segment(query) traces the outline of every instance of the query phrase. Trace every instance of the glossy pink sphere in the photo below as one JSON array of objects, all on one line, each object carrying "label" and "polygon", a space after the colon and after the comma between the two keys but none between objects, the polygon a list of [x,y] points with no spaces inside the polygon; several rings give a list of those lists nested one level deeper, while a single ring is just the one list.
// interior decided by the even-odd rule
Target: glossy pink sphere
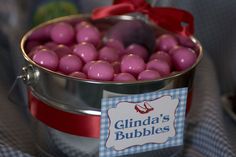
[{"label": "glossy pink sphere", "polygon": [[86,26],[81,28],[77,31],[76,38],[78,43],[84,42],[88,42],[94,44],[92,45],[98,46],[98,45],[100,41],[100,36],[101,36],[99,31],[96,27],[88,25]]},{"label": "glossy pink sphere", "polygon": [[32,51],[33,48],[40,45],[40,42],[36,41],[28,41],[26,45],[25,51],[26,50],[28,52]]},{"label": "glossy pink sphere", "polygon": [[146,48],[140,45],[136,44],[132,44],[128,46],[126,50],[126,53],[129,54],[134,54],[139,56],[143,58],[145,62],[147,60],[148,56],[148,52]]},{"label": "glossy pink sphere", "polygon": [[54,50],[57,46],[58,45],[54,42],[48,42],[43,45],[51,50]]},{"label": "glossy pink sphere", "polygon": [[73,27],[69,24],[64,22],[59,23],[55,24],[56,25],[52,28],[51,33],[51,39],[55,42],[61,44],[67,44],[71,42],[72,42],[73,39],[75,34]]},{"label": "glossy pink sphere", "polygon": [[74,72],[68,75],[70,76],[78,78],[85,79],[87,78],[86,74],[85,74],[81,72],[75,71],[77,72]]},{"label": "glossy pink sphere", "polygon": [[76,45],[75,45],[73,50],[73,54],[74,54],[78,56],[86,63],[90,61],[95,60],[98,58],[98,53],[96,49],[92,44],[84,42],[81,43]]},{"label": "glossy pink sphere", "polygon": [[87,62],[83,67],[82,71],[86,74],[88,73],[88,70],[91,65],[97,61],[89,61],[91,62]]},{"label": "glossy pink sphere", "polygon": [[30,52],[29,54],[28,52],[28,56],[32,59],[33,55],[38,51],[44,49],[48,49],[48,48],[42,45],[39,45],[33,48],[32,49]]},{"label": "glossy pink sphere", "polygon": [[54,51],[55,51],[59,58],[61,58],[66,55],[73,53],[72,52],[70,48],[64,45],[60,44],[61,45],[57,45],[54,49]]},{"label": "glossy pink sphere", "polygon": [[111,47],[117,50],[117,53],[121,56],[125,54],[126,52],[125,53],[125,48],[122,42],[118,40],[111,38],[112,39],[108,39],[106,43],[106,46]]},{"label": "glossy pink sphere", "polygon": [[162,60],[165,61],[170,65],[172,65],[171,56],[167,53],[163,51],[157,51],[156,53],[152,54],[150,58],[149,57],[149,61],[156,59]]},{"label": "glossy pink sphere", "polygon": [[116,49],[110,47],[104,46],[106,47],[101,48],[99,52],[99,59],[102,60],[110,62],[114,62],[119,60],[119,56],[116,50]]},{"label": "glossy pink sphere", "polygon": [[195,45],[193,41],[192,42],[191,38],[187,37],[188,36],[176,35],[177,40],[179,43],[179,45],[186,47],[193,48]]},{"label": "glossy pink sphere", "polygon": [[166,34],[164,35],[163,35],[158,38],[157,37],[156,44],[158,50],[169,52],[168,51],[178,45],[178,43],[175,37],[171,35]]},{"label": "glossy pink sphere", "polygon": [[195,52],[198,57],[200,49],[199,48],[198,44],[193,42],[193,41],[190,37],[179,35],[178,34],[176,38],[178,39],[179,45],[183,46],[184,47],[191,48],[194,52],[195,50]]},{"label": "glossy pink sphere", "polygon": [[80,70],[82,67],[82,62],[80,58],[75,55],[68,54],[70,55],[66,55],[61,58],[59,62],[59,71],[65,74],[69,74],[77,71],[81,71]]},{"label": "glossy pink sphere", "polygon": [[192,49],[183,47],[179,47],[174,49],[173,48],[171,55],[173,63],[174,66],[176,70],[180,71],[185,70],[190,67],[196,62],[197,58],[196,54],[195,53]]},{"label": "glossy pink sphere", "polygon": [[169,74],[171,71],[170,65],[165,61],[163,60],[156,59],[149,61],[147,64],[147,65],[146,69],[158,71],[161,75],[161,76],[165,76]]},{"label": "glossy pink sphere", "polygon": [[34,51],[38,51],[44,49],[49,49],[45,46],[43,45],[39,45],[35,47],[31,50]]},{"label": "glossy pink sphere", "polygon": [[121,63],[118,61],[116,61],[112,63],[113,69],[114,69],[114,73],[117,74],[121,72],[120,65],[121,67]]},{"label": "glossy pink sphere", "polygon": [[41,49],[43,50],[39,50],[34,53],[33,57],[32,57],[34,62],[48,69],[52,70],[56,70],[58,65],[59,60],[58,57],[55,52],[47,49]]},{"label": "glossy pink sphere", "polygon": [[113,80],[116,81],[121,82],[136,81],[136,78],[134,76],[129,73],[120,73],[116,75],[115,76]]},{"label": "glossy pink sphere", "polygon": [[153,70],[145,70],[141,72],[138,76],[138,80],[152,80],[160,78],[161,76],[157,71]]},{"label": "glossy pink sphere", "polygon": [[114,71],[114,70],[111,64],[105,61],[97,61],[91,65],[88,70],[88,78],[95,80],[108,81],[109,81],[113,79]]},{"label": "glossy pink sphere", "polygon": [[78,31],[82,28],[87,27],[85,26],[90,26],[91,24],[86,21],[82,21],[78,23],[77,23],[75,27],[76,31]]},{"label": "glossy pink sphere", "polygon": [[38,29],[37,29],[34,31],[32,33],[29,37],[29,40],[44,41],[48,40],[49,38],[50,40],[50,36],[51,30],[53,27],[53,25],[50,25],[42,27]]},{"label": "glossy pink sphere", "polygon": [[121,65],[121,71],[124,72],[129,73],[135,76],[136,76],[145,69],[145,65],[146,67],[144,60],[139,56],[132,54],[128,54],[130,55],[126,55],[122,58]]},{"label": "glossy pink sphere", "polygon": [[31,51],[31,52],[27,54],[29,58],[33,59],[33,57],[36,51]]}]

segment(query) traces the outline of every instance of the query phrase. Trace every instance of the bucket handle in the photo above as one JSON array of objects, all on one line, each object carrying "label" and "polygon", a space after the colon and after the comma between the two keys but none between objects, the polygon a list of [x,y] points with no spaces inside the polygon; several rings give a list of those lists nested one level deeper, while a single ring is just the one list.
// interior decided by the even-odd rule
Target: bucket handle
[{"label": "bucket handle", "polygon": [[17,76],[16,77],[16,78],[11,87],[8,93],[8,99],[13,102],[15,102],[14,100],[14,96],[13,96],[17,86],[21,80],[22,81],[23,81],[25,85],[29,86],[30,85],[31,85],[36,82],[37,79],[39,75],[39,71],[35,69],[34,69],[32,65],[26,65],[28,66],[23,66],[22,69],[21,74]]}]

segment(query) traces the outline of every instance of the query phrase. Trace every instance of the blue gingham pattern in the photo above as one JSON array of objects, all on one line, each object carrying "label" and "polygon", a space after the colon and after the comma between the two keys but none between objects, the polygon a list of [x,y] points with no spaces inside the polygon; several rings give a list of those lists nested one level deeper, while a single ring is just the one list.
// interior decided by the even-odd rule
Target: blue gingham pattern
[{"label": "blue gingham pattern", "polygon": [[[106,98],[102,99],[101,121],[100,141],[99,154],[100,157],[108,157],[125,155],[138,153],[155,150],[165,148],[182,145],[183,143],[184,126],[185,116],[186,106],[187,92],[187,88],[177,88],[179,89],[163,90],[161,91],[142,94],[124,96],[120,97]],[[116,107],[116,105],[120,102],[128,101],[129,102],[139,102],[151,100],[162,97],[163,96],[167,96],[167,95],[172,97],[172,99],[179,99],[179,103],[176,110],[175,117],[176,117],[175,121],[175,125],[176,135],[173,137],[168,139],[168,141],[164,143],[160,144],[146,144],[139,146],[133,146],[129,148],[123,150],[117,151],[111,148],[106,148],[105,144],[107,140],[109,132],[109,120],[108,115],[107,113],[108,109]]]}]

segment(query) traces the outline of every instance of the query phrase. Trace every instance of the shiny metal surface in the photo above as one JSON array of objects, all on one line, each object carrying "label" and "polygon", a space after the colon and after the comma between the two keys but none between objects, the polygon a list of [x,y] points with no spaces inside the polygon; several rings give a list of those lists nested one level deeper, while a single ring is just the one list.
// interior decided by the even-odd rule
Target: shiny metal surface
[{"label": "shiny metal surface", "polygon": [[34,82],[38,80],[39,76],[39,71],[37,71],[37,70],[33,68],[33,66],[29,64],[30,65],[22,67],[22,74],[21,76],[25,84],[29,85],[34,83]]},{"label": "shiny metal surface", "polygon": [[[175,88],[188,87],[191,91],[195,68],[200,61],[202,57],[203,53],[202,48],[200,44],[196,39],[192,37],[193,41],[197,44],[199,49],[199,53],[197,61],[192,67],[184,71],[179,73],[175,73],[167,77],[156,80],[148,81],[140,81],[125,83],[103,82],[94,81],[90,80],[82,80],[71,77],[51,71],[39,66],[32,61],[27,55],[25,51],[25,44],[28,38],[33,31],[39,28],[49,24],[57,22],[66,20],[73,21],[73,20],[78,21],[82,19],[88,20],[101,29],[104,30],[111,26],[120,20],[130,20],[135,18],[132,16],[119,16],[95,21],[91,21],[88,16],[71,16],[67,17],[61,18],[50,21],[39,26],[30,31],[22,38],[21,45],[21,49],[24,57],[27,63],[33,70],[27,72],[31,72],[35,73],[27,75],[35,78],[28,78],[32,81],[28,85],[34,95],[40,99],[48,104],[60,109],[68,112],[89,114],[94,115],[100,115],[101,100],[105,91],[122,94],[139,94],[149,92],[157,91],[163,89],[170,89]],[[164,32],[162,28],[155,27],[156,32],[160,34]]]}]

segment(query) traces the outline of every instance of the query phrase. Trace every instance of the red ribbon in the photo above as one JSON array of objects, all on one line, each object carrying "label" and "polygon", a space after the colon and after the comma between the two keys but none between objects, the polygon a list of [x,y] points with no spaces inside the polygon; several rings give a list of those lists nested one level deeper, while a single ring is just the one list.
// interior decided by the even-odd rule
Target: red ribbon
[{"label": "red ribbon", "polygon": [[92,18],[95,19],[105,18],[106,17],[118,15],[122,15],[127,13],[140,12],[149,16],[150,19],[163,28],[172,32],[187,36],[192,35],[194,32],[194,19],[191,13],[188,12],[184,10],[174,8],[164,7],[152,7],[144,0],[115,0],[113,5],[112,6],[102,7],[98,8],[93,11]]},{"label": "red ribbon", "polygon": [[[45,124],[50,127],[60,131],[74,135],[93,138],[100,138],[100,116],[84,114],[76,114],[67,112],[50,106],[50,105],[46,104],[38,99],[34,96],[33,96],[31,92],[28,92],[29,98],[29,110],[32,115],[33,116],[37,119]],[[192,97],[192,93],[193,92],[189,91],[187,101],[187,107],[186,114],[188,113],[191,105]]]},{"label": "red ribbon", "polygon": [[100,136],[100,116],[84,114],[76,114],[63,111],[50,106],[46,104],[39,100],[35,97],[29,91],[29,109],[32,115],[39,120],[48,126],[52,128],[56,129],[60,131],[74,135],[87,137],[94,138],[99,138]]}]

